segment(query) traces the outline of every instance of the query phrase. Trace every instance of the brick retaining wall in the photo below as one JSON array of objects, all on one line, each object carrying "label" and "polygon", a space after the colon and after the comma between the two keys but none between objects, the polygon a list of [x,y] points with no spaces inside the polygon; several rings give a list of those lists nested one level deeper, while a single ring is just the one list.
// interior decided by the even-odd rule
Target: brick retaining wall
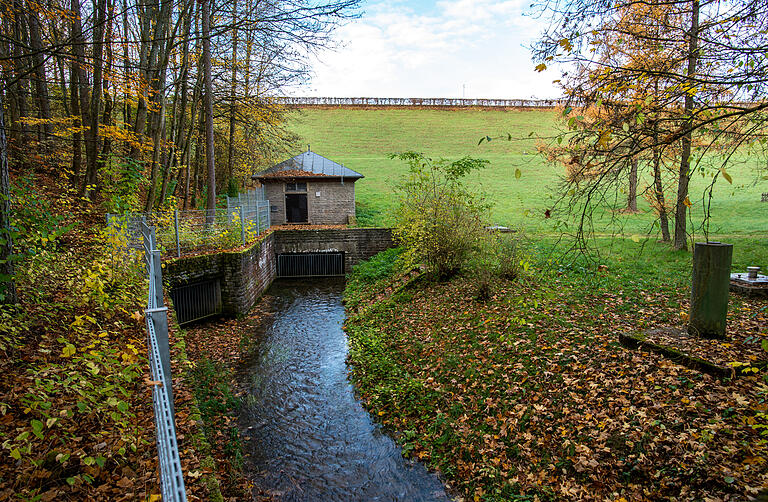
[{"label": "brick retaining wall", "polygon": [[318,230],[308,229],[282,230],[275,232],[275,254],[290,253],[331,252],[344,252],[345,262],[345,273],[349,273],[357,263],[393,246],[391,229],[375,228],[350,228],[346,229],[322,229]]},{"label": "brick retaining wall", "polygon": [[194,283],[215,280],[220,280],[223,313],[230,316],[245,315],[276,278],[276,256],[281,253],[344,252],[345,262],[345,273],[351,272],[352,266],[392,246],[392,233],[390,229],[370,228],[351,228],[347,229],[312,229],[278,230],[270,233],[258,242],[240,252],[224,252],[170,260],[164,263],[164,279],[169,289]]},{"label": "brick retaining wall", "polygon": [[170,289],[180,286],[219,279],[221,286],[222,308],[224,315],[239,315],[247,313],[276,277],[274,253],[274,233],[270,233],[258,242],[240,252],[223,252],[165,261],[164,280]]}]

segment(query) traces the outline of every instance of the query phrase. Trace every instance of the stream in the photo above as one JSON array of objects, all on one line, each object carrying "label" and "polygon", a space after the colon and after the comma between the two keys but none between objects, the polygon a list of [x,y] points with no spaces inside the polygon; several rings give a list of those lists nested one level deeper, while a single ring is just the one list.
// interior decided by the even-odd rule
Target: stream
[{"label": "stream", "polygon": [[356,397],[347,375],[347,338],[342,329],[345,313],[341,300],[344,286],[343,279],[326,279],[315,281],[276,281],[267,292],[273,315],[255,332],[256,346],[241,371],[240,380],[245,392],[239,423],[245,436],[246,471],[254,485],[254,497],[267,496],[283,501],[449,501],[442,483],[419,462],[404,459],[398,446],[372,419]]}]

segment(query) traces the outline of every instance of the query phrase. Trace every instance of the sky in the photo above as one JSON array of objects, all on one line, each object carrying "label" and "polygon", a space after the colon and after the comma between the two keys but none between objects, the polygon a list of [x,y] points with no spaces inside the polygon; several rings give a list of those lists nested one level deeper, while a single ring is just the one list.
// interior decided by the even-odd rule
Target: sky
[{"label": "sky", "polygon": [[336,50],[325,50],[312,59],[313,77],[310,83],[289,93],[298,96],[385,97],[518,98],[522,99],[559,97],[560,93],[552,81],[560,77],[553,69],[537,74],[528,47],[540,34],[542,21],[524,13],[532,0],[420,0],[416,1],[388,0],[364,1],[361,17],[347,23],[335,31],[334,37],[339,46]]}]

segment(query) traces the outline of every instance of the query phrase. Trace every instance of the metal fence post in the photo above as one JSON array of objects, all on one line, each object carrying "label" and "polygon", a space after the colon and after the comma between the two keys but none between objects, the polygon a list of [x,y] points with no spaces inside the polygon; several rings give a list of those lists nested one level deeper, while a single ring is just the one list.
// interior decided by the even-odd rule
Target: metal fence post
[{"label": "metal fence post", "polygon": [[177,257],[180,257],[180,242],[179,219],[179,212],[177,208],[174,212],[175,222],[174,221],[175,231],[176,246],[177,252]]},{"label": "metal fence post", "polygon": [[260,212],[260,208],[258,203],[257,201],[255,207],[256,213],[257,231],[257,235],[260,235],[261,233]]},{"label": "metal fence post", "polygon": [[[163,291],[161,253],[159,250],[152,249],[152,253],[155,291],[153,292],[155,296],[155,308],[151,313],[156,328],[155,331],[160,355],[161,363],[165,375],[170,379],[171,371],[170,351],[167,318],[167,309],[164,305]],[[166,391],[167,391],[169,403],[173,414],[174,408],[172,390],[170,382]],[[154,238],[154,227],[152,233]]]},{"label": "metal fence post", "polygon": [[[154,290],[152,293],[155,297],[155,301],[154,306],[159,308],[164,306],[161,263],[161,251],[156,249],[152,249],[152,254],[154,282]],[[152,228],[152,232],[154,235],[154,228]]]},{"label": "metal fence post", "polygon": [[245,224],[244,213],[242,203],[239,207],[240,220],[241,228],[241,237],[242,243],[244,246],[246,242],[245,231]]},{"label": "metal fence post", "polygon": [[160,484],[163,500],[178,502],[187,501],[175,429],[175,418],[172,385],[168,331],[167,308],[163,304],[163,291],[161,253],[157,248],[155,227],[148,227],[145,221],[140,224],[140,230],[143,237],[149,284],[146,312],[147,338],[151,377],[155,381],[153,389],[153,400],[159,465],[160,469]]}]

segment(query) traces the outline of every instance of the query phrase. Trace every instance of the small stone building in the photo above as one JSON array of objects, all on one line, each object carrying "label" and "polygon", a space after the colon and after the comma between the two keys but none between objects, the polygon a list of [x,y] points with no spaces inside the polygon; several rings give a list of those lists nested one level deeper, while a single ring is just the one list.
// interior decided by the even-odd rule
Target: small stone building
[{"label": "small stone building", "polygon": [[317,154],[309,150],[252,176],[264,186],[266,198],[270,201],[271,221],[273,225],[287,223],[324,225],[335,224],[346,224],[352,222],[355,216],[355,201],[354,182],[364,177],[356,172]]}]

